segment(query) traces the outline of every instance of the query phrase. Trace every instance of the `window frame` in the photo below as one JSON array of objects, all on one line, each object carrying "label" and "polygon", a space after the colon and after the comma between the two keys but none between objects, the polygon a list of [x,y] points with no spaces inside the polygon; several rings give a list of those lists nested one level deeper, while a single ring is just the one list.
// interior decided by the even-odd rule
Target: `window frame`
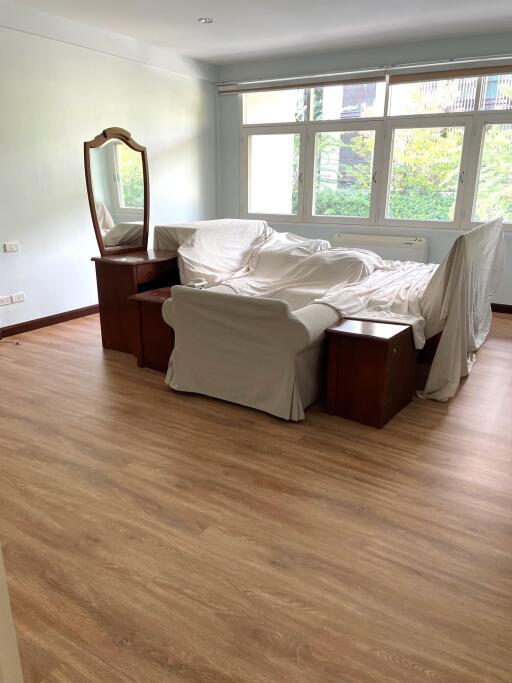
[{"label": "window frame", "polygon": [[[480,174],[480,168],[483,154],[485,129],[487,124],[508,124],[512,125],[512,110],[495,110],[493,111],[479,111],[475,118],[474,124],[475,130],[474,135],[475,141],[471,151],[471,158],[468,165],[469,169],[467,180],[467,201],[464,207],[465,210],[464,221],[470,229],[481,224],[481,221],[477,221],[473,220],[473,215],[476,204],[477,198],[478,183]],[[503,223],[505,231],[512,231],[512,222]]]},{"label": "window frame", "polygon": [[[365,225],[374,225],[378,209],[379,187],[378,179],[381,160],[383,136],[383,122],[379,119],[364,118],[360,119],[341,120],[333,122],[317,121],[311,122],[307,134],[306,158],[311,162],[306,165],[305,188],[305,214],[307,222],[318,222],[330,224]],[[313,213],[314,184],[315,168],[315,150],[316,134],[324,132],[355,132],[361,130],[375,130],[375,143],[373,156],[370,213],[368,217],[320,216]]]},{"label": "window frame", "polygon": [[[385,226],[423,228],[442,227],[452,229],[459,226],[462,220],[462,209],[464,190],[464,183],[471,135],[472,123],[468,118],[468,114],[435,114],[422,116],[410,115],[399,117],[389,117],[385,127],[385,142],[382,171],[380,201],[378,213],[380,225]],[[440,221],[408,219],[387,218],[386,213],[389,196],[393,149],[394,131],[405,129],[440,128],[441,127],[464,127],[464,131],[455,208],[453,221]]]},{"label": "window frame", "polygon": [[[389,116],[391,86],[387,77],[383,116],[315,121],[310,117],[313,87],[309,87],[307,117],[304,122],[244,124],[244,109],[243,94],[238,94],[240,130],[240,217],[286,223],[327,224],[382,227],[442,229],[466,231],[481,223],[472,219],[476,197],[477,184],[479,176],[485,126],[489,123],[501,123],[512,124],[512,109],[488,111],[479,109],[485,75],[480,75],[477,82],[474,109],[469,112],[414,114]],[[454,221],[425,221],[410,219],[386,218],[386,210],[390,181],[393,131],[398,128],[442,127],[441,126],[464,126],[464,134]],[[376,130],[372,177],[377,179],[372,190],[370,217],[366,218],[355,217],[317,216],[313,214],[315,147],[315,136],[317,132],[326,132],[369,129]],[[248,135],[279,133],[285,132],[301,134],[299,166],[299,186],[298,213],[294,215],[251,213],[247,212],[248,196]],[[504,223],[504,231],[512,231],[512,222]],[[443,72],[439,72],[439,79],[443,80]]]},{"label": "window frame", "polygon": [[144,211],[144,207],[139,208],[133,207],[128,207],[124,206],[124,196],[121,177],[119,169],[119,163],[118,150],[121,144],[112,144],[109,151],[111,170],[111,188],[115,211],[117,217],[119,222],[128,221],[139,220],[143,219]]},{"label": "window frame", "polygon": [[[259,124],[255,123],[246,123],[247,111],[247,104],[242,95],[240,108],[242,120],[242,127],[265,126],[273,126],[292,125],[297,124],[302,125],[309,121],[312,101],[312,88],[297,86],[297,88],[286,88],[286,90],[302,90],[306,91],[306,107],[304,113],[305,117],[304,121],[282,121],[268,122]],[[262,92],[274,92],[280,89],[271,89]]]},{"label": "window frame", "polygon": [[[241,137],[241,179],[240,214],[242,218],[288,222],[304,222],[304,202],[305,158],[306,132],[303,128],[304,123],[286,123],[282,124],[272,124],[244,125]],[[269,214],[253,212],[249,212],[249,137],[256,135],[270,135],[273,134],[300,134],[299,157],[299,162],[297,214]]]}]

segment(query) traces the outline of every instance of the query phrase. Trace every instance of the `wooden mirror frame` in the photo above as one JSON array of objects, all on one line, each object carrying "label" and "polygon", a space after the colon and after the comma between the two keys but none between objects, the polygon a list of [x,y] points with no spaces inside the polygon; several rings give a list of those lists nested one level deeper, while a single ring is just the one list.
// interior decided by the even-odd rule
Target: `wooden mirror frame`
[{"label": "wooden mirror frame", "polygon": [[[149,206],[150,202],[148,165],[146,148],[133,140],[129,131],[118,127],[112,127],[106,129],[92,140],[84,142],[84,164],[89,207],[96,237],[101,256],[134,252],[147,251],[149,227]],[[111,139],[120,140],[133,150],[141,153],[143,169],[144,204],[143,237],[141,245],[106,247],[103,240],[96,212],[93,189],[90,161],[90,150],[101,146]]]}]

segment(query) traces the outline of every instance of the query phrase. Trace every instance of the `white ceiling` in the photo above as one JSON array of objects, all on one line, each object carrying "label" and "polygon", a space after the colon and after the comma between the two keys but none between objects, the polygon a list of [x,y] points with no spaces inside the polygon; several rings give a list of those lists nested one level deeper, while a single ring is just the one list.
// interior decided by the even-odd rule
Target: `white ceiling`
[{"label": "white ceiling", "polygon": [[[182,55],[221,64],[228,64],[252,58],[270,57],[385,44],[397,42],[403,43],[436,38],[507,31],[512,28],[512,0],[386,0],[223,0],[47,0],[17,0],[20,4],[96,27],[130,36],[146,44],[171,48]],[[211,16],[216,21],[210,25],[198,24],[197,17]]]}]

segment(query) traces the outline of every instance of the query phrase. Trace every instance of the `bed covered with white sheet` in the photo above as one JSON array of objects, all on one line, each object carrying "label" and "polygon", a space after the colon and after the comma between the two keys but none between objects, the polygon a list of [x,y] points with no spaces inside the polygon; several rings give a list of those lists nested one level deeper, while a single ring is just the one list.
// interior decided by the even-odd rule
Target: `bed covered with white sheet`
[{"label": "bed covered with white sheet", "polygon": [[[178,248],[181,283],[194,287],[215,288],[219,286],[237,296],[283,301],[292,315],[309,306],[314,317],[315,305],[319,313],[329,307],[337,316],[407,323],[412,326],[416,348],[422,348],[425,339],[443,332],[423,396],[440,400],[454,396],[461,377],[467,375],[474,363],[474,353],[484,341],[490,326],[490,302],[504,262],[504,242],[500,219],[476,228],[459,237],[442,265],[384,260],[372,252],[359,249],[332,248],[326,240],[312,240],[272,230],[264,221],[221,220],[155,228],[155,246],[161,249]],[[243,303],[223,301],[219,326],[229,327],[229,332],[238,344],[244,344],[251,331],[247,329],[247,319],[240,325]],[[175,353],[168,382],[173,386],[173,377],[180,362],[180,388],[199,392],[199,388],[185,389],[186,366],[193,360]]]}]

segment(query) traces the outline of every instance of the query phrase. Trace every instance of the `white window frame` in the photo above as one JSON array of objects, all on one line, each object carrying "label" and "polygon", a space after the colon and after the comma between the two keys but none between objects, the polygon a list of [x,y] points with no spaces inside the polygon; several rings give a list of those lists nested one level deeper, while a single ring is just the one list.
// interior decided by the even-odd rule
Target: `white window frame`
[{"label": "white window frame", "polygon": [[[480,166],[483,152],[485,127],[488,124],[507,124],[512,125],[512,110],[496,110],[491,112],[487,111],[479,112],[475,117],[475,122],[474,143],[471,150],[471,157],[468,166],[467,182],[466,184],[467,200],[464,206],[465,211],[464,220],[465,225],[469,228],[475,227],[481,223],[481,221],[473,221],[473,215],[477,199],[477,193],[480,170]],[[512,231],[512,223],[505,223],[504,226],[507,231]]]},{"label": "white window frame", "polygon": [[[241,217],[245,218],[289,222],[304,222],[304,195],[306,130],[303,123],[291,123],[287,124],[262,124],[254,126],[243,126],[241,138],[241,202],[240,211]],[[265,214],[248,211],[249,203],[249,137],[257,135],[271,135],[274,134],[300,134],[298,191],[297,214]]]},{"label": "white window frame", "polygon": [[[461,222],[465,171],[467,166],[472,127],[472,115],[462,114],[422,115],[410,115],[403,117],[390,117],[385,126],[385,139],[381,181],[380,186],[381,190],[379,208],[379,224],[383,226],[430,228],[434,227],[453,228],[460,226]],[[386,212],[390,190],[390,183],[394,133],[396,129],[437,128],[441,127],[464,127],[464,132],[455,209],[453,221],[438,221],[406,219],[387,218]]]},{"label": "white window frame", "polygon": [[248,127],[273,126],[271,127],[286,125],[295,125],[293,124],[304,125],[309,121],[312,99],[312,89],[297,86],[296,90],[306,90],[307,105],[304,113],[305,117],[303,121],[278,121],[262,123],[258,124],[254,123],[246,123],[247,113],[246,103],[242,95],[241,97],[240,109],[242,120],[242,127]]},{"label": "white window frame", "polygon": [[127,207],[123,205],[124,198],[121,180],[119,170],[118,152],[119,144],[112,144],[109,151],[110,157],[111,171],[110,175],[111,181],[111,188],[115,211],[118,221],[122,222],[125,221],[142,220],[144,216],[144,208]]},{"label": "white window frame", "polygon": [[[306,164],[305,189],[305,214],[307,222],[356,225],[374,225],[377,217],[379,188],[378,178],[381,161],[383,134],[383,120],[366,118],[364,119],[342,119],[336,122],[311,122],[308,128],[307,136],[306,159],[310,162]],[[326,132],[355,132],[361,130],[370,130],[375,131],[375,141],[372,170],[372,183],[370,213],[368,217],[327,216],[314,215],[313,208],[315,165],[315,150],[316,134]]]},{"label": "white window frame", "polygon": [[[395,116],[388,116],[390,85],[386,82],[385,111],[383,117],[353,118],[319,121],[310,120],[312,87],[308,96],[307,119],[301,122],[254,124],[244,125],[243,95],[239,95],[240,105],[240,206],[240,217],[290,223],[337,224],[439,229],[468,230],[480,223],[472,220],[479,174],[485,124],[490,123],[503,123],[512,124],[512,110],[479,111],[482,89],[485,76],[479,76],[475,96],[475,106],[472,112],[447,113]],[[388,219],[385,215],[390,175],[393,129],[400,128],[440,127],[445,125],[464,125],[465,129],[454,220],[450,222],[432,221],[421,221],[409,219]],[[373,176],[377,180],[372,192],[370,218],[322,216],[313,215],[314,165],[315,133],[324,131],[364,130],[376,129]],[[248,213],[248,135],[284,132],[301,134],[299,169],[299,198],[297,215]],[[512,231],[512,222],[503,225],[506,231]]]}]

